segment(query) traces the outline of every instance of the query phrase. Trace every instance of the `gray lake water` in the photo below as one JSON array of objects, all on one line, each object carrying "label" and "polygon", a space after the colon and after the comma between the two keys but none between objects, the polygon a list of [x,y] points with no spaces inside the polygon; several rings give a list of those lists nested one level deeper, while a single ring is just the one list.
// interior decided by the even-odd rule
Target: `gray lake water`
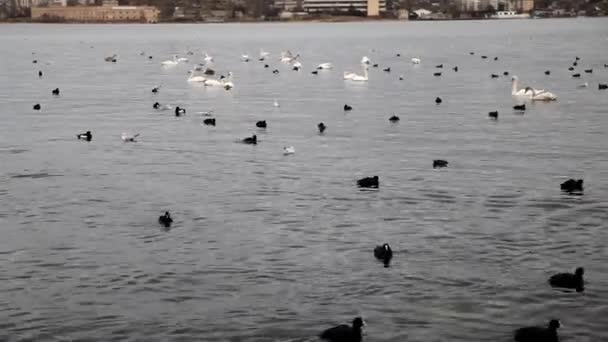
[{"label": "gray lake water", "polygon": [[[0,341],[313,341],[320,331],[362,315],[368,324],[364,341],[512,341],[512,330],[525,325],[542,325],[555,316],[565,325],[559,332],[564,341],[591,342],[608,341],[608,92],[598,90],[598,83],[608,83],[608,19],[574,19],[467,22],[399,23],[169,25],[0,25]],[[190,48],[197,53],[190,62],[201,62],[203,50],[215,58],[214,68],[220,73],[234,72],[235,89],[207,88],[186,83],[188,64],[164,70],[159,63]],[[558,102],[529,104],[525,114],[514,113],[510,77],[489,78],[506,70],[523,82],[558,94]],[[546,281],[552,273],[570,271],[584,265],[587,284],[584,293],[556,291]],[[365,54],[381,67],[370,69],[370,82],[355,85],[342,79],[343,70],[360,71],[359,61]],[[396,253],[389,269],[375,261],[371,250],[386,241]],[[277,60],[280,50],[299,52],[304,69],[297,73]],[[585,179],[584,196],[572,196],[560,192],[559,184],[569,178]],[[356,178],[379,175],[380,191],[359,191],[355,185]],[[151,109],[155,101],[185,107],[189,114],[183,117]],[[260,47],[272,53],[268,70],[259,61],[240,62],[242,52],[257,58]],[[168,209],[176,220],[170,231],[158,226],[157,217]],[[203,126],[200,112],[214,109],[217,127]],[[139,143],[124,144],[119,137],[124,132],[141,132]],[[254,132],[260,138],[257,147],[235,143]],[[315,65],[332,61],[336,68],[311,75]],[[434,171],[432,159],[448,159],[449,168]],[[76,141],[75,134],[92,130],[92,142]],[[575,80],[567,69],[577,55],[580,59]],[[282,148],[293,144],[296,154],[284,157]],[[329,129],[320,136],[315,126],[323,120]],[[256,120],[268,120],[267,130],[255,129]],[[104,62],[104,56],[118,54],[117,64]],[[443,77],[432,77],[440,63],[444,63]],[[499,110],[499,120],[488,120],[488,111]],[[402,117],[398,125],[387,122],[394,113]],[[355,108],[347,114],[341,109],[346,102]],[[411,65],[411,57],[422,58],[422,65]],[[158,95],[149,91],[157,84],[163,84]],[[50,94],[55,87],[62,89],[59,98]],[[41,103],[42,111],[32,111],[34,103]]]}]

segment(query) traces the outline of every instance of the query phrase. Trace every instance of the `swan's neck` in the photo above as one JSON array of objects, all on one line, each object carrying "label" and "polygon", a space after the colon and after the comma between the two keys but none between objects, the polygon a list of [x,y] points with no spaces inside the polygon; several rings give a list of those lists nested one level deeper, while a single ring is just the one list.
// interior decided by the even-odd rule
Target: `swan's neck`
[{"label": "swan's neck", "polygon": [[518,80],[514,79],[513,81],[512,79],[512,95],[515,95],[517,93],[518,89]]}]

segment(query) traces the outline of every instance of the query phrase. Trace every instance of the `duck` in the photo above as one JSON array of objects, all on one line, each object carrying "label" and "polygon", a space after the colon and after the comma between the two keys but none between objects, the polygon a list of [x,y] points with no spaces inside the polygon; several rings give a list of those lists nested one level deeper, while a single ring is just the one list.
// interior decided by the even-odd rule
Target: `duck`
[{"label": "duck", "polygon": [[203,72],[204,75],[211,76],[215,75],[215,70],[211,68],[206,67]]},{"label": "duck", "polygon": [[374,254],[375,258],[383,261],[385,267],[388,267],[393,256],[393,253],[388,243],[385,243],[381,246],[376,246],[374,250]]},{"label": "duck", "polygon": [[583,71],[586,73],[593,73],[593,69],[587,69]]},{"label": "duck", "polygon": [[389,67],[385,68],[382,70],[385,72],[391,72],[391,68]]},{"label": "duck", "polygon": [[421,59],[417,58],[412,58],[411,60],[412,64],[419,64],[421,63]]},{"label": "duck", "polygon": [[394,115],[390,117],[389,120],[389,121],[394,123],[399,121],[401,119],[398,116]]},{"label": "duck", "polygon": [[181,108],[178,106],[176,106],[175,111],[175,116],[180,117],[178,116],[185,115],[186,113],[186,109],[182,108]]},{"label": "duck", "polygon": [[583,277],[584,273],[584,267],[577,267],[574,273],[559,273],[554,275],[550,277],[548,281],[551,286],[554,287],[573,289],[576,289],[578,293],[584,290],[584,281]]},{"label": "duck", "polygon": [[549,323],[547,328],[539,327],[526,327],[518,329],[514,332],[514,340],[517,342],[558,342],[559,340],[557,333],[557,330],[561,325],[559,321],[560,320],[552,319]]},{"label": "duck", "polygon": [[263,121],[257,121],[256,123],[256,127],[261,128],[267,128],[267,124],[265,120],[261,120]]},{"label": "duck", "polygon": [[318,71],[319,70],[326,69],[331,69],[333,68],[333,64],[328,62],[326,63],[322,63],[317,66]]},{"label": "duck", "polygon": [[498,61],[498,57],[494,57],[494,61]]},{"label": "duck", "polygon": [[580,60],[580,57],[576,56],[575,55],[575,60],[578,61]]},{"label": "duck", "polygon": [[498,117],[498,111],[492,111],[488,113],[488,115],[490,118],[497,119]]},{"label": "duck", "polygon": [[126,133],[122,133],[121,138],[123,141],[124,142],[136,142],[136,138],[141,134],[138,134],[130,135]]},{"label": "duck", "polygon": [[581,76],[581,74],[580,73],[579,73],[572,74],[572,77],[575,78],[580,78]]},{"label": "duck", "polygon": [[401,57],[401,55],[402,54],[398,53],[397,52],[396,57]]},{"label": "duck", "polygon": [[443,68],[443,64],[438,64],[440,65],[436,65],[436,68]]},{"label": "duck", "polygon": [[77,138],[80,140],[92,141],[92,135],[90,131],[88,131],[85,133],[77,134]]},{"label": "duck", "polygon": [[583,190],[583,179],[579,179],[577,180],[573,179],[569,179],[561,184],[560,185],[561,190],[567,192],[571,193],[574,192],[582,192]]},{"label": "duck", "polygon": [[284,147],[283,152],[284,155],[291,155],[295,153],[295,148],[292,146],[288,146],[290,147]]},{"label": "duck", "polygon": [[163,225],[166,229],[167,228],[171,227],[173,220],[171,217],[170,213],[168,211],[163,215],[159,216],[158,220],[159,224]]},{"label": "duck", "polygon": [[469,52],[470,55],[474,55],[476,53],[474,52]]},{"label": "duck", "polygon": [[434,160],[433,163],[433,168],[443,168],[448,166],[448,161],[444,160]]},{"label": "duck", "polygon": [[311,74],[316,75],[318,75],[318,72],[319,71],[315,70],[311,72]]},{"label": "duck", "polygon": [[257,136],[255,134],[250,137],[245,138],[241,141],[246,144],[251,144],[256,145],[257,143]]},{"label": "duck", "polygon": [[504,71],[503,74],[504,76],[508,76],[509,74],[509,72],[508,71]]},{"label": "duck", "polygon": [[373,64],[372,67],[374,68],[378,68],[379,66],[379,64]]},{"label": "duck", "polygon": [[264,68],[269,68],[269,66],[270,65],[266,64],[265,63]]},{"label": "duck", "polygon": [[354,108],[353,107],[347,104],[346,103],[343,107],[343,110],[346,111],[350,111]]},{"label": "duck", "polygon": [[61,93],[60,92],[59,88],[56,88],[52,90],[52,94],[56,96],[57,96]]},{"label": "duck", "polygon": [[499,75],[495,74],[491,74],[491,78],[499,78]]},{"label": "duck", "polygon": [[153,92],[151,93],[158,93],[161,86],[156,86],[154,87],[153,87],[151,91]]},{"label": "duck", "polygon": [[33,60],[32,62],[33,64],[37,64],[39,62],[37,60]]},{"label": "duck", "polygon": [[114,55],[107,57],[106,57],[103,59],[107,62],[116,62],[116,58],[117,56],[115,53]]},{"label": "duck", "polygon": [[319,133],[323,134],[327,127],[323,122],[322,122],[318,124],[317,127],[319,131]]},{"label": "duck", "polygon": [[441,72],[437,72],[433,74],[433,76],[438,77],[442,75],[442,73]]},{"label": "duck", "polygon": [[526,105],[524,104],[520,104],[522,105],[517,105],[513,106],[513,109],[516,110],[521,111],[525,111],[526,109]]},{"label": "duck", "polygon": [[379,178],[378,176],[374,176],[372,177],[365,177],[361,179],[357,180],[357,183],[358,187],[363,188],[378,188],[379,186]]},{"label": "duck", "polygon": [[575,60],[575,63],[574,61],[572,65],[574,66],[578,66],[578,64]]},{"label": "duck", "polygon": [[602,83],[598,84],[598,90],[604,90],[608,89],[608,84],[600,84]]},{"label": "duck", "polygon": [[155,102],[153,105],[153,108],[156,109],[160,109],[161,106],[159,102]]},{"label": "duck", "polygon": [[33,107],[34,110],[39,110],[41,109],[41,105],[39,104],[35,104]]},{"label": "duck", "polygon": [[208,119],[204,119],[203,124],[204,122],[204,125],[216,126],[216,119],[214,118],[206,118]]},{"label": "duck", "polygon": [[458,72],[459,69],[458,66],[456,66],[452,68],[454,71],[454,72]]},{"label": "duck", "polygon": [[271,72],[274,74],[279,74],[279,70],[277,69],[275,69]]},{"label": "duck", "polygon": [[333,342],[362,342],[362,327],[365,325],[361,317],[356,317],[352,322],[352,326],[344,325],[340,325],[326,330],[321,333],[319,337],[322,341]]},{"label": "duck", "polygon": [[570,71],[574,71],[574,67],[569,67],[568,70]]},{"label": "duck", "polygon": [[440,97],[436,97],[435,102],[436,104],[440,104],[442,103],[442,99]]},{"label": "duck", "polygon": [[487,59],[488,57],[484,55],[482,55],[481,58],[483,59]]},{"label": "duck", "polygon": [[42,71],[38,71],[38,75],[40,79],[43,75]]},{"label": "duck", "polygon": [[546,70],[544,73],[546,74],[544,75],[550,75],[551,73],[551,71],[550,70]]}]

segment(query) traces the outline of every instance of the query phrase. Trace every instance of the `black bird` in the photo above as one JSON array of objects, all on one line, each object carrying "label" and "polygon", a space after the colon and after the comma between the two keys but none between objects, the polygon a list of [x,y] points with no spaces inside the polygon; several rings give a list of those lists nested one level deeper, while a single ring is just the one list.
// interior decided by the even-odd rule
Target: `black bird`
[{"label": "black bird", "polygon": [[245,138],[241,141],[246,144],[251,144],[256,145],[257,143],[257,136],[255,134],[250,137]]},{"label": "black bird", "polygon": [[575,271],[575,273],[561,273],[553,275],[549,279],[549,283],[552,287],[556,287],[574,289],[578,292],[584,291],[584,281],[583,277],[584,273],[584,268],[578,267]]},{"label": "black bird", "polygon": [[395,123],[393,122],[397,122],[401,119],[398,116],[394,115],[390,117],[389,120],[389,121]]},{"label": "black bird", "polygon": [[508,73],[510,72],[507,71],[503,72],[503,74],[504,76],[508,76],[510,74]]},{"label": "black bird", "polygon": [[437,72],[433,74],[434,76],[438,77],[442,75],[442,73],[441,72]]},{"label": "black bird", "polygon": [[319,73],[317,72],[319,71],[315,70],[310,73],[316,75]]},{"label": "black bird", "polygon": [[608,64],[604,64],[604,68],[608,68]]},{"label": "black bird", "polygon": [[160,86],[155,86],[157,87],[152,88],[152,93],[158,93],[158,92],[160,88]]},{"label": "black bird", "polygon": [[203,123],[206,125],[216,126],[216,119],[214,118],[206,118],[208,119],[204,119]]},{"label": "black bird", "polygon": [[41,109],[41,105],[39,104],[35,104],[33,107],[34,110],[39,110]]},{"label": "black bird", "polygon": [[582,192],[583,190],[583,180],[581,179],[577,180],[573,179],[569,179],[561,184],[560,187],[562,191],[569,192]]},{"label": "black bird", "polygon": [[38,76],[41,78],[43,75],[42,71],[38,71]]},{"label": "black bird", "polygon": [[85,133],[77,134],[77,138],[80,140],[92,141],[92,135],[90,131],[88,131]]},{"label": "black bird", "polygon": [[497,61],[498,59],[498,57],[494,57],[494,61]]},{"label": "black bird", "polygon": [[55,95],[59,95],[60,93],[60,92],[59,88],[56,88],[52,90],[52,94]]},{"label": "black bird", "polygon": [[374,68],[378,68],[378,64],[373,64],[372,67]]},{"label": "black bird", "polygon": [[521,104],[523,105],[517,105],[513,106],[514,111],[515,110],[524,111],[526,110],[526,108],[525,104]]},{"label": "black bird", "polygon": [[604,90],[608,89],[608,84],[598,84],[598,90]]},{"label": "black bird", "polygon": [[37,64],[39,62],[37,60],[33,60],[32,62],[33,64]]},{"label": "black bird", "polygon": [[385,72],[389,72],[392,70],[390,69],[392,68],[388,67],[382,70]]},{"label": "black bird", "polygon": [[491,74],[491,78],[499,78],[499,75],[495,74]]},{"label": "black bird", "polygon": [[301,68],[297,66],[293,66],[292,70],[297,71],[301,70],[299,69]]},{"label": "black bird", "polygon": [[435,100],[436,105],[437,104],[441,104],[442,103],[442,99],[439,97],[438,96]]},{"label": "black bird", "polygon": [[149,60],[153,59],[153,56],[148,56],[148,59],[151,59]]},{"label": "black bird", "polygon": [[320,133],[323,133],[325,131],[326,127],[326,125],[322,122],[317,125],[317,126]]},{"label": "black bird", "polygon": [[498,111],[492,111],[488,113],[489,117],[495,119],[499,118],[498,117]]},{"label": "black bird", "polygon": [[484,55],[480,57],[483,59],[487,59],[488,57]]},{"label": "black bird", "polygon": [[468,53],[471,55],[472,55],[476,54],[473,52]]},{"label": "black bird", "polygon": [[575,59],[577,61],[581,60],[580,59],[580,57],[576,56]]},{"label": "black bird", "polygon": [[363,188],[378,188],[379,186],[379,178],[378,176],[375,176],[371,177],[366,177],[358,180],[357,183],[358,187]]},{"label": "black bird", "polygon": [[587,69],[583,71],[586,73],[593,73],[593,69]]},{"label": "black bird", "polygon": [[404,77],[403,76],[399,76],[399,79],[400,81],[404,79]]},{"label": "black bird", "polygon": [[175,116],[180,117],[178,116],[185,115],[186,113],[186,109],[182,108],[181,108],[178,106],[176,106],[175,111]]},{"label": "black bird", "polygon": [[443,68],[443,64],[439,64],[441,65],[436,65],[436,68]]},{"label": "black bird", "polygon": [[393,252],[387,242],[381,246],[376,246],[374,250],[374,256],[378,259],[383,261],[385,267],[388,267],[391,260],[393,256]]},{"label": "black bird", "polygon": [[320,339],[325,341],[332,342],[362,342],[362,327],[365,325],[361,317],[356,317],[352,323],[352,327],[347,325],[340,325],[326,330],[319,335]]},{"label": "black bird", "polygon": [[265,120],[261,120],[263,121],[257,121],[256,123],[256,127],[261,128],[267,128],[267,124]]},{"label": "black bird", "polygon": [[579,73],[575,73],[577,74],[573,74],[572,77],[575,78],[580,78],[581,76],[581,74]]},{"label": "black bird", "polygon": [[546,70],[545,73],[545,75],[550,75],[551,74],[550,70]]},{"label": "black bird", "polygon": [[527,327],[521,328],[516,330],[514,334],[514,340],[517,342],[558,342],[557,329],[561,326],[559,320],[552,319],[549,323],[547,328],[539,327]]},{"label": "black bird", "polygon": [[353,109],[352,106],[351,106],[347,104],[345,104],[343,108],[344,111],[351,111]]},{"label": "black bird", "polygon": [[171,227],[173,220],[171,217],[169,212],[168,211],[163,215],[159,216],[158,222],[162,225],[167,228]]},{"label": "black bird", "polygon": [[574,71],[574,67],[569,67],[568,71],[569,70],[570,71]]},{"label": "black bird", "polygon": [[273,72],[273,74],[279,74],[279,70],[277,69],[275,69],[271,72]]},{"label": "black bird", "polygon": [[161,105],[160,104],[159,102],[155,102],[153,105],[154,110],[155,109],[159,109]]},{"label": "black bird", "polygon": [[574,63],[571,65],[576,66],[579,64],[577,62],[572,62]]},{"label": "black bird", "polygon": [[398,53],[397,52],[396,57],[401,57],[401,55],[402,54]]},{"label": "black bird", "polygon": [[434,160],[433,163],[433,168],[441,168],[446,167],[448,166],[448,162],[445,160]]},{"label": "black bird", "polygon": [[456,72],[458,72],[459,69],[458,66],[454,66],[456,67],[453,67],[453,70]]},{"label": "black bird", "polygon": [[270,65],[266,64],[265,63],[264,68],[269,68],[269,66]]},{"label": "black bird", "polygon": [[206,75],[212,76],[215,75],[215,70],[214,70],[210,68],[205,68],[204,72],[202,72]]}]

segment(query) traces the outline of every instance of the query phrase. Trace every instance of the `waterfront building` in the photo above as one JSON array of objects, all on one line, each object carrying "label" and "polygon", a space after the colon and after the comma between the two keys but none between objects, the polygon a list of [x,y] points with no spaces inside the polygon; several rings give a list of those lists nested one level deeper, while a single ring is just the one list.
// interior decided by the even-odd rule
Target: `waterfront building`
[{"label": "waterfront building", "polygon": [[313,13],[327,13],[344,12],[355,11],[360,12],[368,16],[378,16],[382,12],[386,12],[386,0],[303,0],[303,8],[306,12]]}]

